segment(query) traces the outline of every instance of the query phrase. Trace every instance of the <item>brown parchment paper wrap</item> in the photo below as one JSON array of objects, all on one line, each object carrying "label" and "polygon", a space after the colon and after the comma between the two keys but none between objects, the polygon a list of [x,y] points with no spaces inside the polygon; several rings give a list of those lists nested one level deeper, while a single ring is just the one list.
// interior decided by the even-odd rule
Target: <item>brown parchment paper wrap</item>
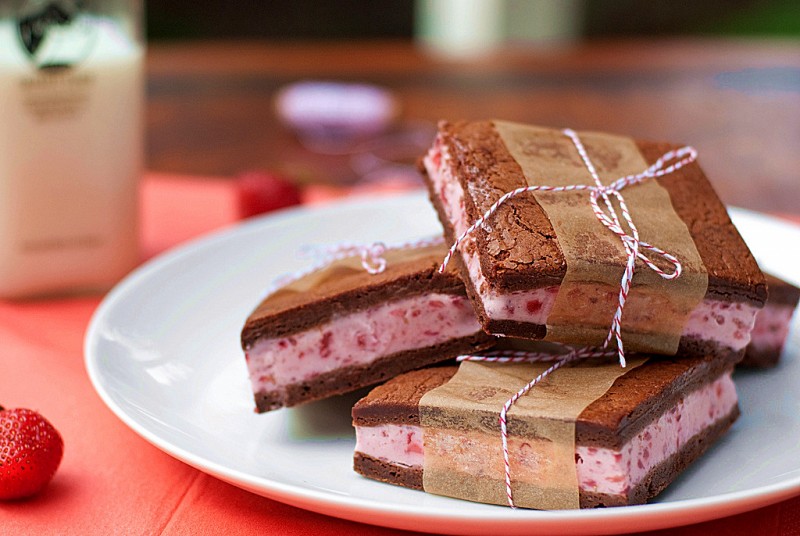
[{"label": "brown parchment paper wrap", "polygon": [[[550,363],[511,364],[464,361],[449,382],[425,394],[418,404],[424,441],[423,487],[426,492],[484,503],[507,505],[501,435],[498,419],[501,408],[516,392],[550,366]],[[629,361],[626,369],[615,362],[583,362],[558,369],[516,401],[507,415],[509,450],[513,498],[516,506],[539,509],[579,509],[579,491],[575,461],[575,422],[582,411],[607,391],[617,378],[643,363],[644,359],[637,358]]]},{"label": "brown parchment paper wrap", "polygon": [[[622,338],[627,350],[674,355],[684,326],[690,313],[705,298],[708,282],[707,272],[686,226],[673,209],[669,194],[653,179],[625,188],[621,191],[642,240],[663,249],[678,258],[683,266],[683,274],[675,280],[665,280],[638,260],[622,319]],[[582,345],[598,346],[606,339],[616,307],[626,260],[626,254],[620,238],[601,223],[592,212],[588,191],[578,192],[536,192],[532,194],[550,219],[566,261],[567,269],[553,308],[548,317],[546,339]],[[511,154],[520,165],[529,185],[560,186],[595,183],[572,142],[562,131],[495,120],[495,128]],[[632,139],[602,133],[580,132],[579,136],[603,183],[608,184],[621,177],[644,171],[648,166]],[[668,272],[674,268],[654,254],[648,254],[649,258]]]},{"label": "brown parchment paper wrap", "polygon": [[[327,282],[338,279],[348,275],[366,273],[360,256],[352,256],[333,261],[324,267],[289,283],[271,294],[266,298],[265,302],[278,299],[290,294],[304,293],[322,286]],[[412,261],[434,255],[444,257],[447,252],[447,247],[443,245],[434,245],[424,247],[389,249],[382,256],[386,261],[387,269],[393,265]]]}]

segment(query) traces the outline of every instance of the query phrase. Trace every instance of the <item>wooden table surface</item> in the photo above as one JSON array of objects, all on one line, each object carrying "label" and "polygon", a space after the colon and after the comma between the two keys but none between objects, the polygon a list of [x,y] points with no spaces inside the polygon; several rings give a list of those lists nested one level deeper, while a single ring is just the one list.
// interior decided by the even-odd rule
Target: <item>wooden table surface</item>
[{"label": "wooden table surface", "polygon": [[589,43],[563,47],[510,48],[484,58],[458,61],[437,58],[407,42],[269,43],[252,42],[208,42],[150,45],[148,53],[148,169],[191,174],[232,176],[247,169],[268,169],[288,173],[299,180],[327,182],[355,180],[353,171],[331,157],[308,152],[279,120],[274,110],[274,96],[281,87],[300,80],[338,80],[375,83],[393,91],[401,106],[400,122],[431,128],[438,119],[498,118],[552,126],[604,130],[646,139],[675,141],[696,146],[705,169],[725,203],[758,210],[800,214],[800,41],[659,40]]}]

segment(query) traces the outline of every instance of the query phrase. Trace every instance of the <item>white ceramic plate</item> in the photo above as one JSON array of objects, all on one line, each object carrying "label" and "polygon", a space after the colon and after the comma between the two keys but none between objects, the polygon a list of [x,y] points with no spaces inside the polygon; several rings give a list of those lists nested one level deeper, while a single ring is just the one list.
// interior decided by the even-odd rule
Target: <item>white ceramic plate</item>
[{"label": "white ceramic plate", "polygon": [[[353,241],[401,241],[441,232],[433,212],[422,193],[337,203],[323,208],[299,209],[252,221],[187,244],[152,261],[133,273],[106,297],[90,324],[85,343],[87,369],[97,392],[114,413],[137,433],[167,453],[207,473],[261,495],[324,514],[395,528],[466,534],[622,533],[663,528],[713,519],[760,507],[800,493],[800,389],[800,339],[795,332],[779,368],[764,372],[737,373],[743,416],[728,434],[651,505],[580,511],[532,511],[469,503],[382,484],[358,476],[351,470],[354,439],[348,412],[355,395],[261,415],[255,413],[239,341],[240,328],[262,292],[277,275],[303,268],[308,262],[294,254],[301,245]],[[734,209],[733,216],[763,266],[800,285],[800,228],[761,215]]]}]

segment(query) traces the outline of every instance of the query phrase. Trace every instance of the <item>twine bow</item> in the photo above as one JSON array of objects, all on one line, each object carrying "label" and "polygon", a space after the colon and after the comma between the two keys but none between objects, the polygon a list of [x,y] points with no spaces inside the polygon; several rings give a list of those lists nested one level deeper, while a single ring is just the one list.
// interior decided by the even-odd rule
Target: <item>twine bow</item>
[{"label": "twine bow", "polygon": [[427,247],[444,243],[443,237],[432,237],[388,245],[382,242],[376,242],[369,244],[360,244],[345,242],[322,246],[305,246],[301,248],[301,254],[317,259],[307,267],[300,270],[282,275],[274,279],[268,288],[262,295],[263,299],[285,286],[299,279],[340,260],[355,256],[360,257],[362,267],[371,275],[376,275],[385,271],[388,264],[384,254],[389,251],[394,250]]}]

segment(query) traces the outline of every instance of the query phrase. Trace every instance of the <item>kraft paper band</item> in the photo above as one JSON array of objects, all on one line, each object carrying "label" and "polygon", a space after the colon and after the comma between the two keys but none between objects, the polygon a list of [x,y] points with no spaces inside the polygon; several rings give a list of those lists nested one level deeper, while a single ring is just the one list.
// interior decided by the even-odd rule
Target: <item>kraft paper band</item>
[{"label": "kraft paper band", "polygon": [[[498,415],[503,405],[513,394],[548,367],[549,363],[507,364],[464,361],[449,382],[425,394],[419,403],[420,419],[424,440],[423,487],[426,492],[479,502],[506,505],[505,476]],[[584,362],[559,369],[517,401],[508,414],[509,449],[514,500],[516,506],[540,509],[579,509],[579,491],[575,461],[575,421],[585,408],[606,393],[616,379],[643,363],[645,359],[630,360],[625,370],[616,363]]]},{"label": "kraft paper band", "polygon": [[[274,292],[267,297],[265,303],[291,294],[304,293],[320,287],[331,281],[352,275],[361,275],[366,273],[361,257],[352,256],[333,261],[324,267],[292,281]],[[435,259],[442,257],[446,254],[447,248],[441,245],[421,247],[412,247],[400,249],[391,249],[384,252],[382,256],[386,261],[386,267],[390,267],[428,257]]]},{"label": "kraft paper band", "polygon": [[[620,239],[599,222],[591,209],[587,192],[532,192],[552,223],[567,266],[554,306],[547,319],[547,339],[579,345],[600,346],[606,338],[617,304],[627,254]],[[683,274],[675,280],[664,280],[638,260],[622,321],[622,337],[628,350],[675,355],[684,326],[691,312],[704,298],[708,283],[707,272],[686,226],[673,209],[669,193],[653,179],[625,188],[622,192],[642,240],[659,247],[677,257],[683,266]],[[560,131],[499,121],[494,121],[495,128],[511,154],[521,167],[528,185],[562,186],[594,183],[573,142]],[[600,133],[580,132],[579,136],[605,185],[621,177],[642,172],[648,166],[632,139]]]}]

